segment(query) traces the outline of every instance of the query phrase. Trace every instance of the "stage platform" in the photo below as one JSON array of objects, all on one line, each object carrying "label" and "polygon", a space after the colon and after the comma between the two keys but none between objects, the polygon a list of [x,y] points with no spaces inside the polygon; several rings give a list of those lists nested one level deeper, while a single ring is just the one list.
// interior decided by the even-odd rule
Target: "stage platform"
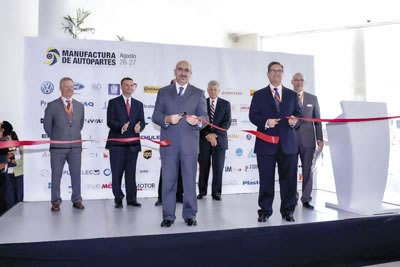
[{"label": "stage platform", "polygon": [[210,196],[198,201],[198,226],[187,227],[181,216],[182,204],[177,205],[177,219],[170,228],[161,228],[161,207],[154,207],[155,198],[139,199],[143,207],[137,208],[124,205],[124,209],[114,209],[113,200],[84,200],[85,210],[74,210],[70,201],[64,200],[58,213],[50,212],[50,202],[27,202],[18,204],[0,218],[0,266],[110,266],[116,263],[126,263],[132,266],[359,266],[400,260],[400,215],[372,216],[362,216],[325,207],[325,202],[336,202],[336,194],[317,190],[312,193],[315,210],[304,209],[301,204],[296,208],[295,215],[296,222],[292,223],[284,221],[279,213],[279,192],[274,202],[274,213],[266,223],[257,223],[257,194],[246,194],[224,195],[221,202],[212,200]]}]

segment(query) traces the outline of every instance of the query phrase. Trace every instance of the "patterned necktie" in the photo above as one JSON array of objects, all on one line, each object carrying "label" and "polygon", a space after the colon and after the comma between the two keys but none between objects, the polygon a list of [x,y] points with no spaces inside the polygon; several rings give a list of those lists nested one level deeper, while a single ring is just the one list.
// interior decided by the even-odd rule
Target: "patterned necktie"
[{"label": "patterned necktie", "polygon": [[274,95],[274,99],[278,112],[280,111],[280,106],[281,100],[278,90],[278,88],[274,88],[275,93]]},{"label": "patterned necktie", "polygon": [[300,94],[300,92],[298,95],[299,99],[299,103],[300,107],[303,107],[303,100],[304,94]]},{"label": "patterned necktie", "polygon": [[72,109],[71,100],[66,100],[67,105],[65,109],[68,117],[68,119],[71,123],[72,121]]},{"label": "patterned necktie", "polygon": [[131,105],[129,103],[129,99],[126,99],[126,108],[128,116],[130,116]]},{"label": "patterned necktie", "polygon": [[212,100],[210,106],[210,121],[213,122],[215,110],[215,106],[214,104],[215,100]]},{"label": "patterned necktie", "polygon": [[183,87],[179,87],[179,91],[178,96],[182,96],[182,95],[184,88]]}]

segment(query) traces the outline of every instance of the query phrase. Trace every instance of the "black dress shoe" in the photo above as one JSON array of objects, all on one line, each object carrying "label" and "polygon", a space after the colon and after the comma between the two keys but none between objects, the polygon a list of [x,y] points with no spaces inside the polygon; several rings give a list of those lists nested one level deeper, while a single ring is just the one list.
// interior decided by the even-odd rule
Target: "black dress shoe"
[{"label": "black dress shoe", "polygon": [[85,208],[83,204],[81,203],[83,202],[75,202],[77,203],[73,203],[73,208],[78,209],[84,210],[83,209]]},{"label": "black dress shoe", "polygon": [[122,208],[123,208],[123,206],[122,202],[117,202],[119,203],[115,203],[115,208],[119,208],[117,209]]},{"label": "black dress shoe", "polygon": [[155,206],[161,206],[162,205],[162,201],[159,199],[158,199],[155,204]]},{"label": "black dress shoe", "polygon": [[303,205],[304,208],[312,210],[314,209],[314,206],[312,205],[308,202],[304,202]]},{"label": "black dress shoe", "polygon": [[137,207],[141,207],[141,203],[137,202],[138,201],[135,201],[127,203],[127,205]]},{"label": "black dress shoe", "polygon": [[203,199],[204,195],[200,194],[197,196],[197,199]]},{"label": "black dress shoe", "polygon": [[258,218],[258,222],[266,222],[268,219],[267,215],[265,214],[260,214]]},{"label": "black dress shoe", "polygon": [[175,222],[172,220],[166,219],[162,219],[164,220],[161,222],[161,227],[169,227]]},{"label": "black dress shoe", "polygon": [[219,195],[214,195],[212,196],[213,200],[220,201],[222,200],[221,196]]},{"label": "black dress shoe", "polygon": [[190,218],[188,219],[186,219],[185,222],[188,226],[196,226],[197,224],[197,223],[196,219]]},{"label": "black dress shoe", "polygon": [[295,222],[295,218],[294,220],[293,214],[284,214],[286,215],[282,215],[282,218],[288,222]]}]

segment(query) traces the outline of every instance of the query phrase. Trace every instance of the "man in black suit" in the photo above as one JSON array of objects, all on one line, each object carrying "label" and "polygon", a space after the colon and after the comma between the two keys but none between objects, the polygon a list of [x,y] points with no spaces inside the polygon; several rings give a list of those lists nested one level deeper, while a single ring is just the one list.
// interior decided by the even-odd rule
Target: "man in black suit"
[{"label": "man in black suit", "polygon": [[[304,208],[311,209],[315,208],[310,204],[311,198],[312,200],[311,194],[313,186],[313,179],[311,171],[313,157],[317,144],[319,149],[322,150],[324,143],[323,144],[322,126],[320,122],[307,122],[302,123],[296,132],[299,146],[299,153],[302,165],[303,182],[302,183],[302,195],[301,200]],[[291,82],[294,90],[298,95],[299,99],[299,103],[302,108],[302,115],[306,118],[320,118],[320,110],[317,97],[304,91],[304,87],[305,81],[302,73],[296,73],[293,77]]]},{"label": "man in black suit", "polygon": [[[199,192],[197,199],[201,199],[207,195],[208,182],[211,159],[212,159],[213,180],[212,181],[212,198],[217,201],[221,201],[222,183],[222,178],[225,159],[225,153],[228,147],[227,131],[223,131],[207,125],[200,133],[200,151],[198,159],[200,168],[199,173],[199,180],[198,184]],[[207,100],[207,109],[210,122],[215,125],[225,129],[229,129],[231,122],[231,107],[229,102],[223,99],[218,97],[220,90],[220,84],[216,81],[213,80],[208,83],[208,90],[209,97]]]},{"label": "man in black suit", "polygon": [[280,138],[278,144],[269,143],[259,139],[256,139],[254,151],[257,156],[257,162],[259,170],[259,181],[260,187],[258,200],[260,208],[258,211],[258,222],[266,222],[268,218],[272,215],[272,205],[274,197],[275,173],[276,163],[278,167],[281,202],[280,211],[283,219],[289,222],[295,222],[293,215],[296,205],[297,179],[298,145],[295,131],[295,127],[298,121],[295,117],[301,116],[301,111],[296,93],[282,85],[283,69],[283,65],[278,62],[271,62],[268,66],[268,70],[267,74],[270,84],[266,87],[255,92],[251,103],[249,115],[250,121],[257,127],[257,131],[272,136],[277,136]]},{"label": "man in black suit", "polygon": [[[131,97],[136,88],[136,85],[131,78],[122,78],[121,83],[122,95],[110,100],[107,109],[107,124],[110,129],[108,138],[125,138],[140,137],[139,133],[143,130],[145,126],[143,104],[139,101]],[[137,201],[136,166],[138,154],[141,149],[140,140],[128,142],[107,141],[106,147],[110,152],[110,163],[112,175],[112,188],[115,200],[115,208],[123,208],[122,201],[125,196],[121,189],[122,176],[125,173],[126,200],[128,205],[139,207],[142,205]]]}]

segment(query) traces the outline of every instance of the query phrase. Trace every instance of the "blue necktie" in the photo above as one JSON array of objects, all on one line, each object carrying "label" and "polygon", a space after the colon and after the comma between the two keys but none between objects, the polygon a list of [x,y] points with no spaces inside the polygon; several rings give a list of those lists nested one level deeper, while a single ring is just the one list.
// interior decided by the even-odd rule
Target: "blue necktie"
[{"label": "blue necktie", "polygon": [[275,93],[274,98],[275,104],[279,113],[280,110],[280,100],[281,102],[280,96],[278,90],[278,88],[274,88]]},{"label": "blue necktie", "polygon": [[182,96],[182,95],[184,88],[183,87],[179,87],[179,91],[178,96]]}]

